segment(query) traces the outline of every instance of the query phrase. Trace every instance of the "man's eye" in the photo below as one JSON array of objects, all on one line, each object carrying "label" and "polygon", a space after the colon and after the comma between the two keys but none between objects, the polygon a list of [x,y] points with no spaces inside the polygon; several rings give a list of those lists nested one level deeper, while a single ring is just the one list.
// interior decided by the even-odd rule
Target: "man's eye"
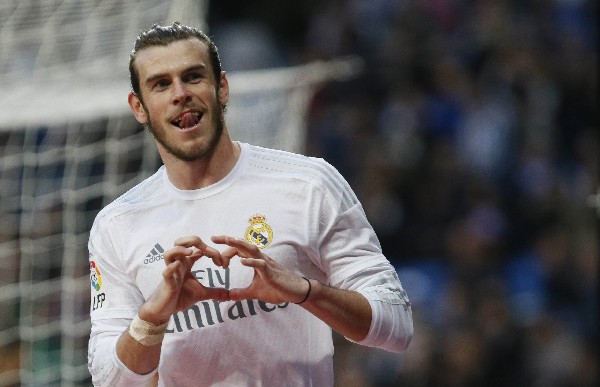
[{"label": "man's eye", "polygon": [[162,89],[166,88],[169,84],[169,82],[165,80],[159,80],[161,81],[157,81],[154,86],[156,90],[157,89]]},{"label": "man's eye", "polygon": [[202,74],[198,73],[191,73],[186,76],[186,81],[191,82],[199,81],[203,77]]}]

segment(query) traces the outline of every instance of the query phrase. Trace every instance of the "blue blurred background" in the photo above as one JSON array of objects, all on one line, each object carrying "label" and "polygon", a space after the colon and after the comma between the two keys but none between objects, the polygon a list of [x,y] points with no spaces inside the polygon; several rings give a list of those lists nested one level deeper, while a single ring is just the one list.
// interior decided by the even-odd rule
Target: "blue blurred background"
[{"label": "blue blurred background", "polygon": [[598,386],[598,213],[592,203],[598,188],[599,144],[597,104],[597,2],[580,0],[465,1],[459,0],[332,0],[287,2],[264,0],[251,2],[211,1],[208,22],[210,33],[220,47],[225,69],[232,71],[284,66],[357,54],[367,64],[362,74],[349,82],[328,84],[312,101],[306,153],[326,159],[340,170],[357,193],[390,261],[395,265],[412,302],[415,321],[415,337],[407,353],[394,354],[358,347],[336,337],[336,384],[344,386]]}]

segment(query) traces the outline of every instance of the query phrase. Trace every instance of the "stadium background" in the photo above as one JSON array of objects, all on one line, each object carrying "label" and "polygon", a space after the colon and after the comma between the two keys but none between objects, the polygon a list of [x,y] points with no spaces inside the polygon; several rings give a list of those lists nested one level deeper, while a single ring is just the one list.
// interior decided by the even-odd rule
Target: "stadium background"
[{"label": "stadium background", "polygon": [[[350,80],[326,83],[312,98],[307,118],[304,153],[324,158],[338,168],[357,192],[391,262],[395,265],[414,306],[415,339],[406,353],[392,354],[355,346],[336,336],[336,384],[340,386],[594,386],[598,384],[598,215],[593,195],[598,192],[599,142],[597,107],[597,2],[580,0],[467,1],[463,0],[310,0],[290,2],[271,0],[244,2],[230,0],[209,2],[207,22],[209,32],[221,49],[224,68],[231,72],[288,66],[355,55],[364,61],[363,71]],[[0,347],[0,374],[18,366],[15,342],[8,340]],[[88,203],[87,211],[98,211],[99,203]],[[5,308],[1,314],[13,314],[13,309]]]}]

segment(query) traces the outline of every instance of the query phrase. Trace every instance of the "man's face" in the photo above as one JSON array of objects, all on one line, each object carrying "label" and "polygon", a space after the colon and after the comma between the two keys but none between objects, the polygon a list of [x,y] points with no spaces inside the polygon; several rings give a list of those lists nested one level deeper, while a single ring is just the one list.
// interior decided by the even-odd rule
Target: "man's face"
[{"label": "man's face", "polygon": [[[228,86],[224,73],[221,80],[214,80],[207,45],[196,38],[174,42],[166,46],[149,47],[138,52],[134,64],[138,71],[140,82],[140,91],[143,103],[135,96],[130,95],[130,104],[138,121],[148,125],[156,140],[167,152],[184,161],[192,161],[200,159],[210,154],[220,139],[223,129],[223,107],[228,101]],[[218,90],[216,82],[220,82]]]}]

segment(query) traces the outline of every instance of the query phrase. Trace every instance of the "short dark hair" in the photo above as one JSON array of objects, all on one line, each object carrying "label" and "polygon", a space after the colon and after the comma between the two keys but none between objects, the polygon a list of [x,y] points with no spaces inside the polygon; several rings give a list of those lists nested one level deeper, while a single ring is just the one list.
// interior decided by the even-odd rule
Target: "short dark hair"
[{"label": "short dark hair", "polygon": [[139,75],[134,65],[134,63],[137,53],[145,48],[156,46],[165,46],[171,43],[192,38],[195,38],[207,44],[215,81],[218,89],[221,76],[221,64],[219,56],[218,49],[212,40],[204,33],[200,30],[196,28],[183,25],[178,22],[174,22],[171,26],[162,26],[155,24],[149,29],[141,33],[137,38],[130,56],[129,64],[130,80],[133,92],[141,99]]}]

